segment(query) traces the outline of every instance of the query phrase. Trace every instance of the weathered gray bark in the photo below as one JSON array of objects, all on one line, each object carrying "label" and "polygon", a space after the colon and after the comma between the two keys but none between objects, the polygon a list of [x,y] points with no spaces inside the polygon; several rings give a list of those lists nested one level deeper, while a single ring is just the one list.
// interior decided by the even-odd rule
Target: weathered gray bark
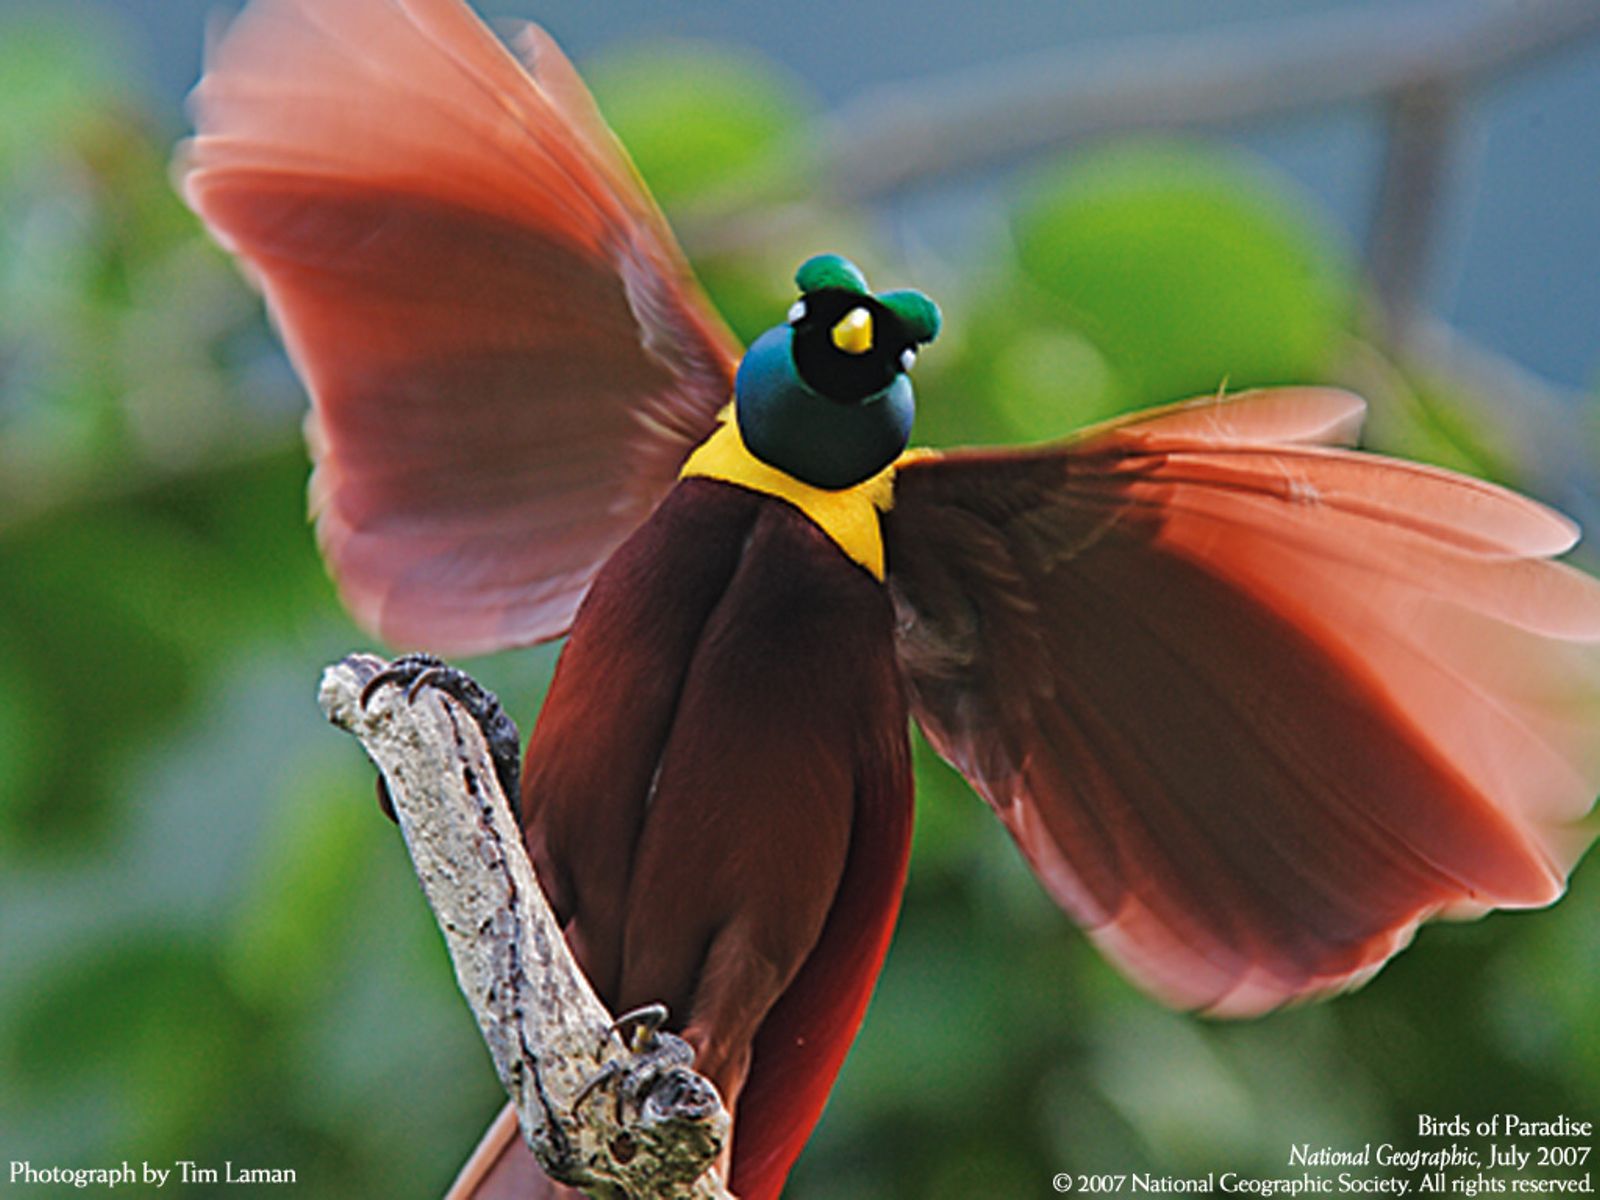
[{"label": "weathered gray bark", "polygon": [[613,1029],[613,1020],[573,960],[532,870],[477,724],[452,697],[426,686],[411,699],[402,686],[382,686],[363,705],[362,690],[389,664],[371,655],[353,655],[324,671],[319,699],[330,721],[356,735],[383,775],[418,876],[447,943],[459,982],[536,1157],[552,1176],[601,1196],[658,1197],[729,1197],[711,1167],[729,1136],[729,1120],[712,1086],[684,1066],[670,1066],[640,1087],[638,1064]]}]

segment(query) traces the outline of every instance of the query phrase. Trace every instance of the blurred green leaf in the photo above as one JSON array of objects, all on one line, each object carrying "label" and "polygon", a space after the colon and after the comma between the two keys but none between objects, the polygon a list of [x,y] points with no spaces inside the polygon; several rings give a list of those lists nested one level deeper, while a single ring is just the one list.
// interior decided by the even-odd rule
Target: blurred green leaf
[{"label": "blurred green leaf", "polygon": [[[32,794],[37,781],[45,772],[50,741],[42,735],[48,724],[40,710],[29,698],[28,675],[8,656],[0,656],[0,829],[12,829],[21,817],[22,797]],[[5,626],[0,622],[0,637]]]},{"label": "blurred green leaf", "polygon": [[733,185],[767,184],[790,168],[789,142],[798,132],[808,107],[798,88],[769,61],[728,47],[692,42],[661,42],[606,56],[586,66],[586,77],[607,119],[660,204],[670,210]]},{"label": "blurred green leaf", "polygon": [[1093,342],[1127,381],[1126,396],[1138,404],[1259,385],[1320,379],[1353,305],[1350,271],[1330,247],[1327,231],[1307,215],[1309,205],[1264,171],[1233,154],[1194,145],[1156,144],[1113,148],[1075,158],[1038,186],[1015,222],[1022,272],[1037,285],[1052,314]]},{"label": "blurred green leaf", "polygon": [[193,604],[182,549],[145,521],[119,514],[103,523],[54,525],[8,541],[0,574],[0,635],[24,680],[23,691],[40,735],[57,751],[39,762],[40,773],[23,792],[9,796],[3,811],[11,835],[52,841],[62,848],[105,814],[111,783],[106,767],[111,756],[138,744],[182,708],[192,682],[193,662],[181,651],[181,639],[205,613]]},{"label": "blurred green leaf", "polygon": [[1253,1138],[1260,1119],[1252,1097],[1224,1059],[1211,1047],[1202,1027],[1188,1019],[1153,1006],[1137,1006],[1108,1023],[1090,1054],[1090,1070],[1101,1092],[1151,1150],[1155,1159],[1173,1170],[1198,1171],[1218,1161],[1247,1162],[1253,1155]]},{"label": "blurred green leaf", "polygon": [[148,1157],[185,1154],[197,1128],[218,1108],[230,1102],[246,1061],[259,1051],[254,1019],[224,982],[206,944],[154,929],[122,936],[99,951],[67,964],[32,996],[14,1026],[9,1056],[26,1084],[45,1097],[57,1097],[74,1088],[93,1088],[110,1100],[118,1119],[110,1144],[136,1146]]},{"label": "blurred green leaf", "polygon": [[343,944],[355,892],[365,884],[364,869],[374,843],[387,829],[374,804],[368,805],[349,793],[350,770],[338,769],[323,774],[310,771],[295,780],[292,790],[271,810],[269,826],[257,853],[252,876],[240,899],[223,960],[234,986],[257,1007],[290,1015],[327,993],[333,981],[332,960]]},{"label": "blurred green leaf", "polygon": [[1026,444],[1052,440],[1124,410],[1129,404],[1127,377],[1094,342],[1055,314],[1032,281],[1012,264],[1000,262],[975,295],[966,297],[949,333],[928,352],[918,367],[916,441],[938,446]]},{"label": "blurred green leaf", "polygon": [[87,121],[93,121],[108,105],[120,102],[127,88],[111,27],[99,20],[94,10],[75,11],[70,18],[51,11],[44,3],[8,13],[0,23],[0,109],[6,116],[0,123],[0,180],[7,178],[19,158],[36,154]]}]

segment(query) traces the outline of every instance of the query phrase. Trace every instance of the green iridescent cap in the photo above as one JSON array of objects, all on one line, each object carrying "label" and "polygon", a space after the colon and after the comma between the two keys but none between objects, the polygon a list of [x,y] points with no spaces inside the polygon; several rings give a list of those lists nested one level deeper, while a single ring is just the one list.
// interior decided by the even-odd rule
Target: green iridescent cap
[{"label": "green iridescent cap", "polygon": [[813,256],[801,265],[796,272],[795,281],[802,295],[828,289],[839,289],[865,295],[870,293],[865,276],[853,263],[839,255],[830,253]]},{"label": "green iridescent cap", "polygon": [[[829,253],[814,256],[802,264],[796,272],[795,282],[803,295],[826,290],[840,290],[866,296],[873,296],[864,274],[852,262],[840,255]],[[921,343],[930,342],[936,338],[941,326],[941,314],[936,304],[921,292],[902,288],[873,297],[898,317],[915,341]]]},{"label": "green iridescent cap", "polygon": [[941,314],[937,305],[920,291],[905,289],[883,293],[876,298],[903,322],[907,329],[918,342],[932,342],[937,336],[941,327]]}]

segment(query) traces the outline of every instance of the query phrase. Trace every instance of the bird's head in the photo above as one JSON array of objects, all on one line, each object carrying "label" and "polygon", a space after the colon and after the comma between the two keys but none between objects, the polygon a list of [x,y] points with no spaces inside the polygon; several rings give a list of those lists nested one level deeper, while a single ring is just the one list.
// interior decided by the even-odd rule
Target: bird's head
[{"label": "bird's head", "polygon": [[892,463],[908,445],[915,402],[908,374],[919,346],[935,339],[941,322],[938,307],[920,292],[905,290],[873,295],[859,269],[841,256],[829,254],[810,258],[795,274],[801,295],[788,312],[788,321],[758,336],[742,360],[735,380],[735,408],[740,434],[751,453],[768,464],[820,489],[842,489],[864,481]]}]

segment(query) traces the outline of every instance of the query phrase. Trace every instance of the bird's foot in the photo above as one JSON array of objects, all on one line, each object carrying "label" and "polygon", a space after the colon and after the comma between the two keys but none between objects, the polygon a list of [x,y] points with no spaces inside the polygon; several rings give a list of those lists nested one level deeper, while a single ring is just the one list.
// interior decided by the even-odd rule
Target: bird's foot
[{"label": "bird's foot", "polygon": [[[413,653],[396,659],[366,683],[360,696],[364,707],[376,691],[390,685],[405,688],[407,699],[413,701],[424,687],[435,687],[447,693],[459,702],[478,725],[486,741],[503,794],[519,818],[520,736],[515,724],[505,712],[495,694],[482,686],[464,672],[429,654]],[[377,780],[380,806],[392,821],[396,815],[382,776]]]},{"label": "bird's foot", "polygon": [[611,1060],[582,1086],[572,1105],[574,1112],[601,1087],[613,1088],[620,1115],[624,1105],[657,1121],[674,1119],[692,1121],[704,1119],[720,1102],[712,1085],[692,1070],[694,1051],[686,1040],[662,1028],[669,1014],[664,1004],[651,1004],[624,1013],[614,1021],[606,1036],[620,1038],[628,1056]]}]

